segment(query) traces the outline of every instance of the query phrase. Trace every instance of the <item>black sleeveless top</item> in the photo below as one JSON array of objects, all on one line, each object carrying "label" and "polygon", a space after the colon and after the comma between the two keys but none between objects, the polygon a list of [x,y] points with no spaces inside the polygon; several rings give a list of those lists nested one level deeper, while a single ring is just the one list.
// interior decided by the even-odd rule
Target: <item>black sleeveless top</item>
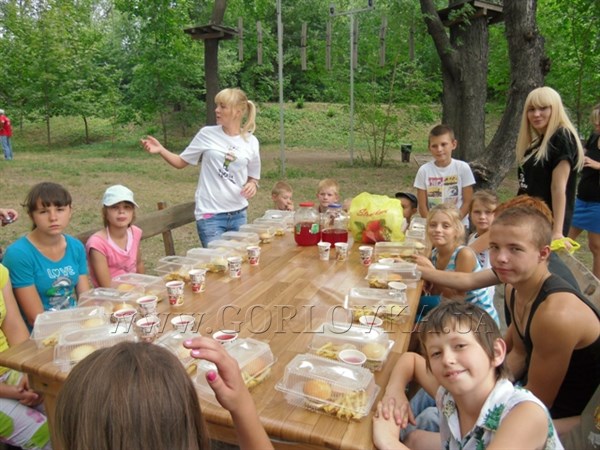
[{"label": "black sleeveless top", "polygon": [[[549,413],[553,419],[580,415],[595,391],[600,381],[600,334],[596,341],[584,348],[573,351],[566,374]],[[600,321],[600,313],[593,304],[561,278],[552,274],[543,284],[531,307],[531,311],[526,324],[524,336],[515,324],[515,329],[523,341],[526,351],[526,373],[527,373],[533,349],[530,333],[531,324],[536,311],[549,295],[558,292],[567,292],[576,296],[588,306]],[[514,317],[515,292],[513,289],[509,303],[510,313]],[[520,381],[526,384],[526,374],[525,379]]]}]

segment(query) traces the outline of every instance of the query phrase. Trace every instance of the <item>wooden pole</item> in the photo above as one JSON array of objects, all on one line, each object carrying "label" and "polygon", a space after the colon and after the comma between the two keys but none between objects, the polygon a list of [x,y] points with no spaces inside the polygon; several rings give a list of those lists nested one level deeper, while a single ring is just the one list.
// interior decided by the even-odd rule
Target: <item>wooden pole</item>
[{"label": "wooden pole", "polygon": [[261,21],[257,21],[257,25],[256,23],[257,29],[257,63],[258,65],[262,65],[262,58],[263,54],[262,47],[262,28]]},{"label": "wooden pole", "polygon": [[307,41],[307,23],[303,21],[302,25],[301,46],[301,69],[304,71],[308,70],[307,69],[307,57],[306,53]]},{"label": "wooden pole", "polygon": [[326,27],[326,59],[325,63],[326,67],[326,70],[330,71],[332,69],[331,58],[331,50],[332,28],[332,22],[328,20]]},{"label": "wooden pole", "polygon": [[385,41],[387,29],[387,17],[383,16],[382,19],[382,24],[381,24],[379,37],[380,41],[379,62],[380,67],[385,67],[386,45]]},{"label": "wooden pole", "polygon": [[[174,243],[171,231],[169,230],[162,233],[165,250],[165,255],[170,256],[175,255],[175,250]],[[166,202],[158,202],[157,205],[159,210],[162,210],[168,207]]]},{"label": "wooden pole", "polygon": [[243,61],[244,46],[243,25],[243,18],[239,16],[238,21],[238,59],[239,61]]}]

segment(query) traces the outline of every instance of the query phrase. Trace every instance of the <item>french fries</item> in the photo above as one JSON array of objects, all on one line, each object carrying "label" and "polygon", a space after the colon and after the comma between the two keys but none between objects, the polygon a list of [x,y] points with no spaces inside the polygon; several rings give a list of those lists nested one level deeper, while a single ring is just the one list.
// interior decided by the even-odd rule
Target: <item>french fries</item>
[{"label": "french fries", "polygon": [[354,419],[358,420],[368,413],[365,410],[368,400],[366,391],[362,390],[358,390],[344,394],[342,394],[336,399],[330,403],[323,406],[322,410],[327,413],[333,415],[339,419],[349,420]]}]

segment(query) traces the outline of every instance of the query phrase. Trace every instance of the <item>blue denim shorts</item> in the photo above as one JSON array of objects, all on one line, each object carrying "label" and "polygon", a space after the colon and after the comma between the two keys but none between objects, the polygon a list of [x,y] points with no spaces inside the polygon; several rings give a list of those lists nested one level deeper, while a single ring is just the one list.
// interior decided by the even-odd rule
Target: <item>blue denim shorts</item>
[{"label": "blue denim shorts", "polygon": [[220,238],[223,233],[227,231],[238,231],[240,226],[247,222],[247,208],[236,211],[215,214],[196,221],[197,230],[202,246],[207,247],[209,242]]}]

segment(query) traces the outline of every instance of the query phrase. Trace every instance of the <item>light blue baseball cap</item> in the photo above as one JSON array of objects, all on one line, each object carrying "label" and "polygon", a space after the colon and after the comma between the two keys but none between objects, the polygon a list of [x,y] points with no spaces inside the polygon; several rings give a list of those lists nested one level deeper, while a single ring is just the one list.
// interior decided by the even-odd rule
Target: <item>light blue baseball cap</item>
[{"label": "light blue baseball cap", "polygon": [[134,195],[132,191],[126,187],[122,185],[113,185],[106,189],[102,201],[104,206],[111,206],[124,201],[134,204],[137,208],[138,206],[134,199]]}]

